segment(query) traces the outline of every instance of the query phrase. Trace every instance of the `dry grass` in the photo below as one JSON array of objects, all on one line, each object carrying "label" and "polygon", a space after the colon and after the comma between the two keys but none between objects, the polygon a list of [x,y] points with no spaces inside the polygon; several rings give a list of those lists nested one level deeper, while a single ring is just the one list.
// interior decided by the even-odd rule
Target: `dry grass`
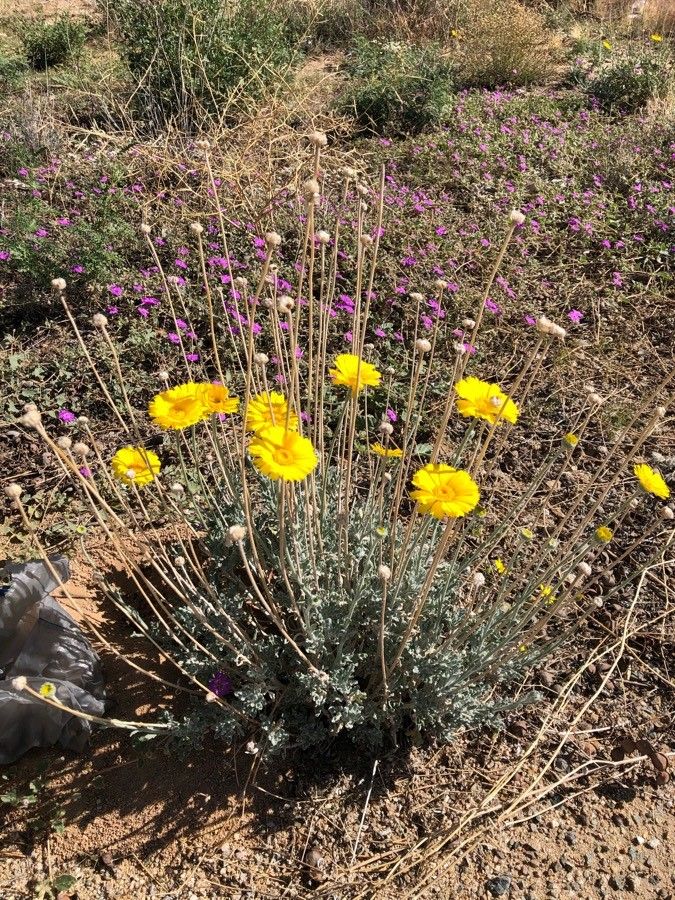
[{"label": "dry grass", "polygon": [[542,15],[514,0],[484,0],[484,2],[469,2],[459,12],[459,46],[458,51],[464,82],[469,85],[486,86],[507,83],[517,84],[544,83],[555,77],[561,63],[562,40],[549,30]]},{"label": "dry grass", "polygon": [[643,13],[643,20],[647,29],[662,34],[675,35],[675,2],[672,0],[648,0]]}]

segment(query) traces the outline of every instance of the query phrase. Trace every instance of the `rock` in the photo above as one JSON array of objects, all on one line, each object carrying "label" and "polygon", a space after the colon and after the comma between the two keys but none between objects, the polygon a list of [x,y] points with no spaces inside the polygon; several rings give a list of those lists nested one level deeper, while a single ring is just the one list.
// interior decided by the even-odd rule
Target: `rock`
[{"label": "rock", "polygon": [[510,876],[502,875],[489,879],[486,883],[486,888],[491,895],[495,897],[505,896],[509,892],[511,884],[511,880]]},{"label": "rock", "polygon": [[592,851],[588,851],[584,856],[584,865],[589,868],[596,868],[598,861],[596,855]]},{"label": "rock", "polygon": [[634,843],[639,846],[643,845],[645,842],[645,838],[641,836],[636,836],[634,839]]},{"label": "rock", "polygon": [[632,875],[628,875],[625,880],[625,889],[633,893],[640,893],[640,879],[636,876]]},{"label": "rock", "polygon": [[575,846],[577,842],[576,832],[571,831],[565,832],[565,841],[571,846]]},{"label": "rock", "polygon": [[659,847],[660,846],[660,842],[658,838],[654,837],[651,837],[647,842],[647,846],[651,849],[655,849]]},{"label": "rock", "polygon": [[617,891],[623,891],[625,886],[625,879],[620,875],[614,874],[609,878],[609,883],[610,887]]}]

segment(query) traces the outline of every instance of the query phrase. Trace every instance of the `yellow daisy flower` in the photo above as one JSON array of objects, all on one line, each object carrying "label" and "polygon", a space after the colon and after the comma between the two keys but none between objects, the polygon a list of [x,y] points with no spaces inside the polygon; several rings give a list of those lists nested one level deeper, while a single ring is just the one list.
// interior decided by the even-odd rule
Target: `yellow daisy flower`
[{"label": "yellow daisy flower", "polygon": [[[245,425],[246,430],[257,432],[272,425],[286,427],[288,408],[287,400],[281,393],[272,391],[259,394],[253,397],[248,404],[246,411]],[[298,417],[292,410],[288,422],[288,430],[297,432],[298,424]]]},{"label": "yellow daisy flower", "polygon": [[523,537],[528,540],[532,540],[534,537],[534,532],[529,527],[524,527],[520,530]]},{"label": "yellow daisy flower", "polygon": [[418,502],[421,513],[429,514],[438,519],[461,517],[471,511],[477,506],[480,496],[477,484],[467,472],[442,463],[429,463],[414,474],[412,480],[417,490],[411,491],[410,497]]},{"label": "yellow daisy flower", "polygon": [[227,387],[218,383],[201,383],[196,386],[199,388],[198,394],[207,413],[212,414],[227,414],[236,412],[239,404],[239,399],[235,397],[231,397]]},{"label": "yellow daisy flower", "polygon": [[493,564],[495,569],[500,575],[505,573],[508,569],[501,558],[495,559]]},{"label": "yellow daisy flower", "polygon": [[553,604],[554,600],[554,591],[553,587],[549,584],[539,584],[539,597],[546,601],[547,605]]},{"label": "yellow daisy flower", "polygon": [[112,467],[113,475],[124,484],[142,486],[151,482],[159,472],[161,467],[159,458],[153,451],[138,447],[126,446],[117,450],[112,459]]},{"label": "yellow daisy flower", "polygon": [[403,456],[403,450],[393,447],[386,447],[378,441],[374,443],[370,444],[370,450],[377,455],[388,458],[399,458]]},{"label": "yellow daisy flower", "polygon": [[663,36],[658,33],[654,33],[650,35],[650,39],[655,43],[659,43],[663,41]]},{"label": "yellow daisy flower", "polygon": [[601,543],[608,543],[612,540],[613,536],[613,531],[609,527],[605,526],[599,526],[595,531],[595,536],[597,540]]},{"label": "yellow daisy flower", "polygon": [[647,493],[652,494],[662,499],[667,499],[670,495],[670,490],[660,473],[646,464],[637,464],[634,468],[634,474],[638,479],[643,490]]},{"label": "yellow daisy flower", "polygon": [[563,438],[563,442],[572,448],[576,447],[579,442],[579,437],[572,432],[566,434]]},{"label": "yellow daisy flower", "polygon": [[46,698],[50,698],[54,697],[56,693],[56,689],[54,684],[50,682],[46,682],[41,685],[38,692],[41,696]]},{"label": "yellow daisy flower", "polygon": [[455,387],[457,395],[457,409],[462,416],[484,419],[493,424],[505,420],[513,424],[517,421],[519,411],[517,406],[500,388],[497,384],[489,383],[475,377],[471,376],[458,381]]},{"label": "yellow daisy flower", "polygon": [[293,431],[287,430],[282,426],[270,426],[255,434],[249,446],[249,451],[257,469],[272,480],[301,481],[315,468],[318,462],[316,453],[310,440]]},{"label": "yellow daisy flower", "polygon": [[180,430],[195,424],[204,419],[209,413],[204,404],[202,385],[189,382],[165,391],[155,396],[149,405],[148,410],[149,414],[156,424],[163,429],[171,429]]},{"label": "yellow daisy flower", "polygon": [[611,50],[612,49],[612,45],[610,41],[606,39],[605,38],[602,42],[602,46],[607,50]]},{"label": "yellow daisy flower", "polygon": [[341,354],[336,357],[335,368],[328,370],[335,385],[350,387],[353,394],[366,387],[378,387],[381,379],[381,373],[371,364],[352,354]]}]

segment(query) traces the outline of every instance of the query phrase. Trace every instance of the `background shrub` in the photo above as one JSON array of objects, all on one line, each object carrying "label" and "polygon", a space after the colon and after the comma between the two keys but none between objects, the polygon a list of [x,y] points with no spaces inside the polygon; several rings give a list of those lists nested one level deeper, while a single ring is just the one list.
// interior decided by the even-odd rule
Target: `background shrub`
[{"label": "background shrub", "polygon": [[257,95],[292,62],[294,56],[282,17],[269,5],[260,7],[251,0],[242,0],[232,7],[217,0],[149,0],[145,4],[132,0],[115,0],[110,6],[111,16],[120,35],[122,53],[138,86],[138,95],[153,118],[161,124],[174,120],[183,127],[191,128],[201,121],[225,118],[237,97]]},{"label": "background shrub", "polygon": [[458,25],[457,55],[461,85],[467,87],[495,87],[506,84],[520,86],[551,81],[558,71],[561,61],[561,42],[547,27],[544,18],[536,11],[512,0],[483,0],[468,4],[459,10]]},{"label": "background shrub", "polygon": [[416,47],[397,42],[383,43],[359,39],[347,62],[346,69],[352,79],[341,101],[342,111],[353,116],[361,129],[376,133],[417,133],[430,124],[438,123],[443,117],[453,85],[451,65],[440,53],[436,46]]},{"label": "background shrub", "polygon": [[67,15],[61,15],[52,22],[38,21],[28,23],[22,29],[21,36],[26,60],[33,69],[42,70],[65,63],[80,54],[86,40],[87,30],[85,23],[81,20],[74,19]]},{"label": "background shrub", "polygon": [[590,77],[587,86],[588,93],[599,102],[603,109],[607,111],[614,110],[634,112],[645,106],[649,101],[666,95],[672,83],[672,59],[657,46],[629,50],[611,58]]}]

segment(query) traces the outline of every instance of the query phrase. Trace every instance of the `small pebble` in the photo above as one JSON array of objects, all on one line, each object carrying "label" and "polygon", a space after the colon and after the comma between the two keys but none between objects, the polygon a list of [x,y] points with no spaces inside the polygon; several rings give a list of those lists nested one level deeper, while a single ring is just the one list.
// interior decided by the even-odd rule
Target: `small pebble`
[{"label": "small pebble", "polygon": [[488,880],[486,883],[486,887],[488,891],[492,896],[497,897],[504,896],[510,890],[511,884],[511,880],[510,876],[498,876]]},{"label": "small pebble", "polygon": [[651,837],[647,842],[647,846],[651,849],[655,849],[659,847],[660,846],[660,842],[658,838],[654,837]]}]

